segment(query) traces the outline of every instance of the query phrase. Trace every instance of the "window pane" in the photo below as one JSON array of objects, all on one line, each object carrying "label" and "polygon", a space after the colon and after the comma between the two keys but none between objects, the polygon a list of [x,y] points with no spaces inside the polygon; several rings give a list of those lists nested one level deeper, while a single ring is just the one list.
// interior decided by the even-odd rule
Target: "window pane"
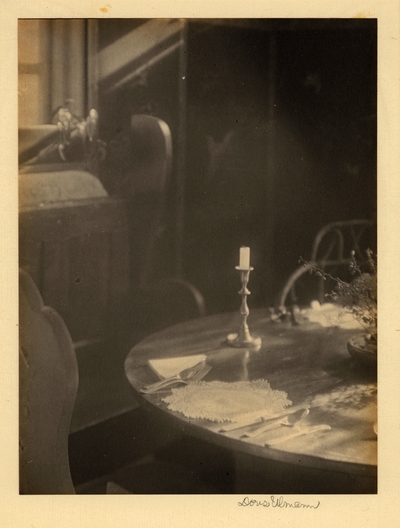
[{"label": "window pane", "polygon": [[40,51],[40,38],[45,28],[44,27],[45,21],[37,20],[18,20],[18,59],[19,63],[28,64],[35,64],[41,62]]},{"label": "window pane", "polygon": [[40,101],[40,82],[39,75],[35,74],[19,74],[19,108],[18,106],[19,114],[19,127],[35,125],[41,123],[41,118],[38,101]]}]

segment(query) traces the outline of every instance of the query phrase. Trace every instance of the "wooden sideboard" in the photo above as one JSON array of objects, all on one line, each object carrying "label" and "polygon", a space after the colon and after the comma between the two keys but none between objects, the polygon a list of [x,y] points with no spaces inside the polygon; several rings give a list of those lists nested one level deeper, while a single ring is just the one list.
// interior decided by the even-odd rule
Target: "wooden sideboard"
[{"label": "wooden sideboard", "polygon": [[[46,192],[42,194],[24,196],[24,179],[29,179],[30,175],[20,175],[19,244],[19,266],[29,272],[39,289],[45,304],[57,310],[66,322],[76,348],[110,338],[118,331],[129,294],[129,236],[125,200],[110,197],[104,192],[91,191],[87,198],[74,198],[74,191],[67,193],[62,201],[45,201]],[[79,178],[84,181],[95,177],[82,172]],[[35,188],[41,187],[36,174]],[[48,183],[50,176],[46,174],[43,179]],[[66,172],[61,178],[69,178]]]}]

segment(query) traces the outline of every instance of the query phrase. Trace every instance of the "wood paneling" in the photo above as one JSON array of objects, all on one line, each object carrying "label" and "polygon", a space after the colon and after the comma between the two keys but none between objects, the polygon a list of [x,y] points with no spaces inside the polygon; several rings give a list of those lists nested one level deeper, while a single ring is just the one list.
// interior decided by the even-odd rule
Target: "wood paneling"
[{"label": "wood paneling", "polygon": [[129,253],[127,223],[124,201],[116,199],[102,199],[93,201],[34,210],[20,210],[20,266],[26,269],[33,277],[43,297],[45,303],[55,308],[64,319],[75,342],[90,340],[105,339],[115,332],[115,325],[118,320],[128,294],[129,282]]}]

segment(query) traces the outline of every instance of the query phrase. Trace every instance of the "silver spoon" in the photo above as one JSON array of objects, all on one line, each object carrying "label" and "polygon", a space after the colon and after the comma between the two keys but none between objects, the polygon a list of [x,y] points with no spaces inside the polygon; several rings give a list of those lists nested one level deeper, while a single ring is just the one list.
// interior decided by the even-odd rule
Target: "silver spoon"
[{"label": "silver spoon", "polygon": [[301,420],[308,415],[310,411],[307,407],[306,409],[301,409],[294,413],[268,423],[266,425],[259,427],[253,431],[249,432],[245,432],[242,437],[252,438],[258,436],[266,431],[278,428],[282,426],[287,426],[292,427]]}]

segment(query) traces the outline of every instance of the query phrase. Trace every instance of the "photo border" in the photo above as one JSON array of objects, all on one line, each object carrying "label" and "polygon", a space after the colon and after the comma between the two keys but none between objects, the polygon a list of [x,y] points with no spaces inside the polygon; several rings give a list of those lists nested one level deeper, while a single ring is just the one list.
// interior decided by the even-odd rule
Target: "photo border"
[{"label": "photo border", "polygon": [[[399,94],[400,62],[399,1],[364,1],[300,2],[296,0],[255,1],[251,4],[223,1],[217,3],[178,0],[170,3],[160,0],[149,2],[121,1],[117,4],[75,1],[61,2],[21,0],[13,3],[3,0],[1,31],[3,50],[0,74],[2,127],[0,141],[4,167],[1,183],[1,224],[3,228],[1,264],[3,273],[1,306],[3,338],[3,362],[1,375],[2,415],[3,420],[1,497],[5,526],[20,528],[107,527],[212,526],[308,526],[347,527],[391,525],[399,516],[399,448],[400,425],[399,353],[400,325],[395,293],[399,291],[398,265],[400,254],[397,230],[400,192],[399,175]],[[229,496],[18,496],[18,393],[17,354],[18,338],[17,274],[18,260],[17,237],[17,121],[17,18],[71,18],[119,17],[126,18],[346,18],[378,18],[378,244],[379,266],[379,360],[378,374],[379,452],[378,495],[285,496],[286,501],[299,500],[310,503],[320,500],[320,507],[312,511],[276,508],[239,508],[238,503],[243,497]]]}]

